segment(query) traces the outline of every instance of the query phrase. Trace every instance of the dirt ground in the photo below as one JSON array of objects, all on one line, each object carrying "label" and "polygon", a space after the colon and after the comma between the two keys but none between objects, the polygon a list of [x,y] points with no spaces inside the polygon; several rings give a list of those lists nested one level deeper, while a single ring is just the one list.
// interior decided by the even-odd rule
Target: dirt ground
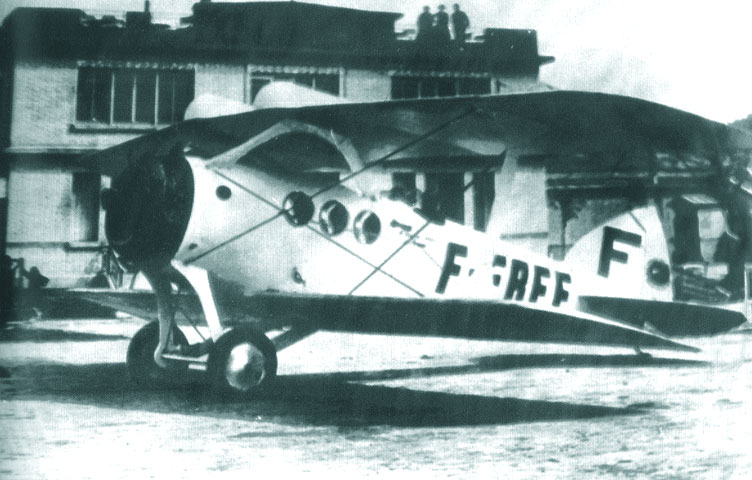
[{"label": "dirt ground", "polygon": [[653,358],[638,357],[630,349],[618,349],[319,333],[279,354],[279,380],[272,389],[250,402],[216,396],[199,383],[199,371],[192,374],[193,381],[154,390],[139,389],[127,381],[124,360],[129,339],[144,323],[137,319],[48,321],[17,324],[0,341],[0,478],[100,478],[255,478],[259,475],[323,478],[654,478],[752,478],[752,335],[742,332],[685,341],[703,349],[703,353],[684,356],[656,351]]}]

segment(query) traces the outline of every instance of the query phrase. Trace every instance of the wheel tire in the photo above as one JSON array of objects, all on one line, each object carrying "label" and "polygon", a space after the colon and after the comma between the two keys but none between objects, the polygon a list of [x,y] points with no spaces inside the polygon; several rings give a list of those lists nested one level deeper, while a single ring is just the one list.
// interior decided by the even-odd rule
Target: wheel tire
[{"label": "wheel tire", "polygon": [[236,327],[222,335],[214,345],[209,355],[207,373],[209,382],[216,392],[245,395],[251,395],[269,386],[275,380],[278,363],[275,346],[267,336],[251,327],[241,326]]},{"label": "wheel tire", "polygon": [[[154,353],[159,340],[159,322],[153,321],[141,328],[134,336],[129,345],[126,358],[126,365],[129,379],[138,385],[154,387],[172,383],[181,378],[180,374],[184,374],[188,368],[188,364],[183,362],[170,362],[167,370],[155,364]],[[188,346],[188,342],[181,330],[174,326],[172,334],[176,344]]]}]

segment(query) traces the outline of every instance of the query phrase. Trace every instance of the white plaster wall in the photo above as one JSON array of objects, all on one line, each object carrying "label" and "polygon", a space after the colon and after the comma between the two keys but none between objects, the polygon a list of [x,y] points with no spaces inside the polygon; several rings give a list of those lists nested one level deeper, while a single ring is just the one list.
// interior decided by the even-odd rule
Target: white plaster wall
[{"label": "white plaster wall", "polygon": [[344,97],[354,102],[383,101],[389,100],[391,96],[391,80],[389,76],[386,72],[379,72],[349,69],[345,71],[344,82]]}]

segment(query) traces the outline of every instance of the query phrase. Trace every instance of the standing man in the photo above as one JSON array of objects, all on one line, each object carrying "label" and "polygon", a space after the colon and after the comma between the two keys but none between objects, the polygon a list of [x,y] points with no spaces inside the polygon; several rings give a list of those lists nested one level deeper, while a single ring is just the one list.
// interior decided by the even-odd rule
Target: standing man
[{"label": "standing man", "polygon": [[419,16],[417,20],[417,32],[416,41],[422,44],[430,43],[431,34],[433,26],[433,17],[428,6],[424,6],[423,11]]},{"label": "standing man", "polygon": [[445,7],[443,4],[438,6],[438,11],[434,16],[434,35],[437,46],[445,46],[450,43],[449,22],[449,15],[445,12]]},{"label": "standing man", "polygon": [[455,42],[458,46],[462,46],[465,42],[466,32],[470,24],[468,16],[461,10],[458,4],[454,4],[453,7],[454,10],[451,16]]}]

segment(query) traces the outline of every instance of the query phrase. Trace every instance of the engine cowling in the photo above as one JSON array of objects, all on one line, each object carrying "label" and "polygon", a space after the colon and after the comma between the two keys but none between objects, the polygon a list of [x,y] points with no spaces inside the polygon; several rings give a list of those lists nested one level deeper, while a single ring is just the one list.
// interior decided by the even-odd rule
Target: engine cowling
[{"label": "engine cowling", "polygon": [[180,149],[176,147],[166,155],[145,157],[131,164],[117,177],[113,180],[111,188],[104,192],[102,200],[106,210],[105,231],[110,245],[128,268],[142,269],[168,263],[178,250],[189,222],[194,196],[194,183],[191,169]]}]

